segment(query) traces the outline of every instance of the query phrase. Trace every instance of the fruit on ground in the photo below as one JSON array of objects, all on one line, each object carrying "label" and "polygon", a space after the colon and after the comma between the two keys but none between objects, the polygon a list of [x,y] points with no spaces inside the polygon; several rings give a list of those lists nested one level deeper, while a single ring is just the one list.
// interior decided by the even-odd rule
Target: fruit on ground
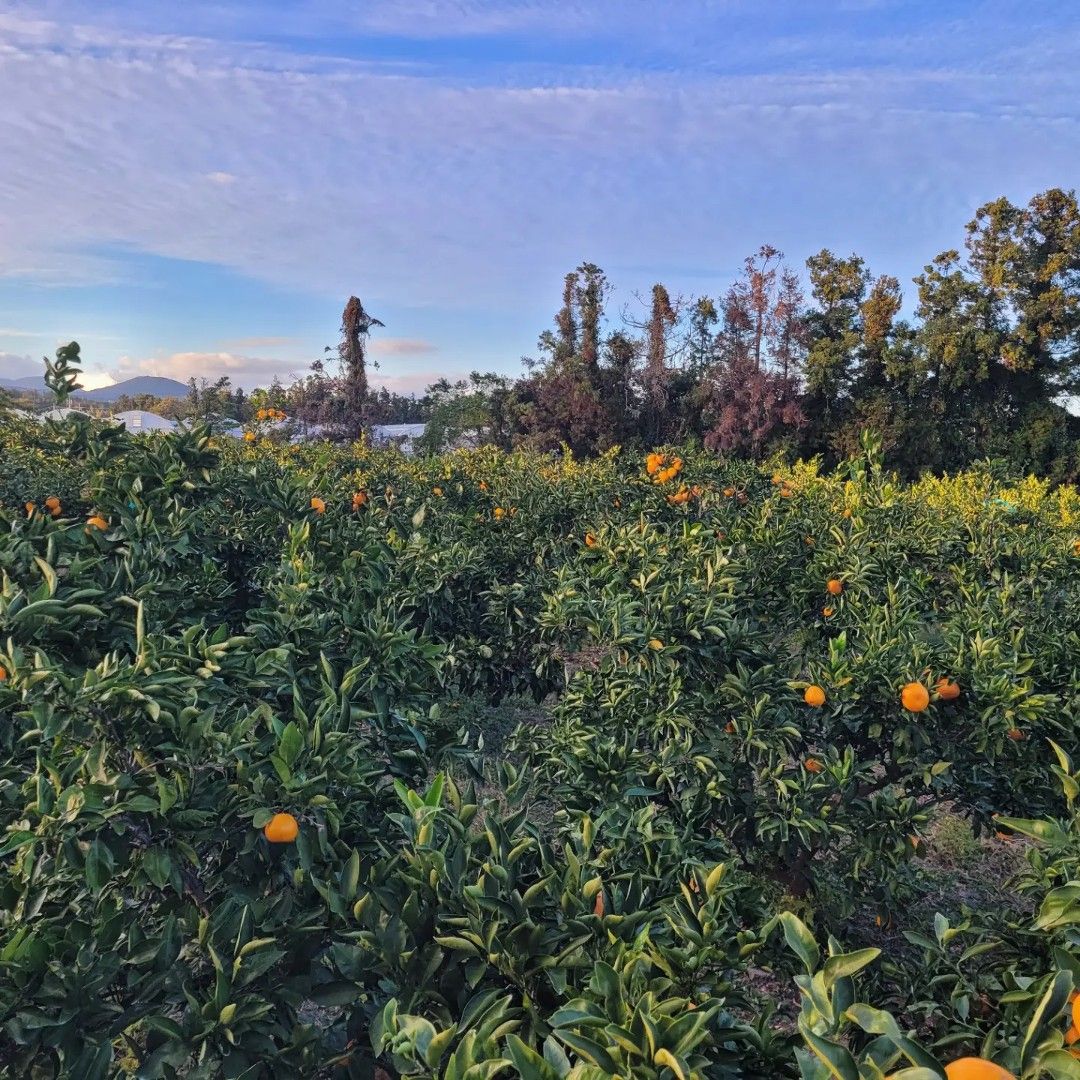
[{"label": "fruit on ground", "polygon": [[826,702],[826,694],[822,687],[815,685],[810,685],[804,693],[804,700],[806,704],[815,707],[820,707]]},{"label": "fruit on ground", "polygon": [[904,708],[913,712],[922,712],[929,706],[930,698],[927,688],[921,682],[911,682],[904,686],[901,693],[901,701]]},{"label": "fruit on ground", "polygon": [[276,813],[263,829],[265,838],[271,843],[291,843],[295,841],[299,830],[295,817],[288,813]]}]

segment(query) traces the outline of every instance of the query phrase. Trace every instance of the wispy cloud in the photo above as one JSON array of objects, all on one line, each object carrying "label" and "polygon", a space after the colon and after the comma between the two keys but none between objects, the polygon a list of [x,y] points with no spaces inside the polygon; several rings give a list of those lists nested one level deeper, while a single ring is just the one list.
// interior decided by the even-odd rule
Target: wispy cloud
[{"label": "wispy cloud", "polygon": [[300,339],[290,336],[251,336],[226,339],[221,342],[222,348],[229,351],[256,348],[283,346],[296,344]]},{"label": "wispy cloud", "polygon": [[411,356],[428,354],[438,351],[438,346],[433,342],[423,339],[401,338],[380,338],[372,339],[369,349],[370,353],[377,356]]},{"label": "wispy cloud", "polygon": [[[664,266],[689,268],[668,285],[688,291],[716,286],[693,267],[730,266],[765,240],[779,244],[795,262],[825,245],[867,253],[875,270],[903,274],[961,238],[962,224],[976,205],[1001,193],[1017,199],[1076,177],[1080,143],[1080,74],[1070,59],[1080,42],[1080,14],[1063,5],[1010,15],[1005,5],[953,5],[907,18],[903,4],[850,0],[840,6],[788,1],[692,0],[658,10],[654,0],[303,0],[288,9],[195,0],[176,6],[132,0],[97,6],[82,0],[43,0],[0,15],[0,285],[109,283],[138,292],[106,246],[224,266],[283,289],[336,299],[354,292],[379,313],[389,304],[478,315],[474,340],[484,338],[481,313],[534,309],[540,296],[556,300],[561,273],[584,259],[643,270],[626,288],[647,287]],[[219,362],[226,370],[293,371],[297,364],[261,355],[302,344],[271,336],[225,339],[219,352],[175,352],[184,371]],[[423,336],[373,340],[373,354],[406,361],[433,350],[464,355],[461,339],[394,322],[394,330]],[[385,38],[399,51],[378,56],[372,42]],[[257,324],[236,312],[238,334]],[[509,341],[507,362],[522,351]]]},{"label": "wispy cloud", "polygon": [[0,351],[0,377],[11,379],[17,379],[42,374],[43,370],[40,361],[34,361],[29,354],[18,354],[10,352]]},{"label": "wispy cloud", "polygon": [[192,352],[175,353],[165,356],[139,358],[123,356],[108,372],[117,381],[141,375],[159,376],[185,381],[192,377],[213,379],[222,376],[228,376],[239,385],[247,386],[267,383],[275,377],[285,380],[304,374],[303,365],[271,358],[243,355],[227,352]]}]

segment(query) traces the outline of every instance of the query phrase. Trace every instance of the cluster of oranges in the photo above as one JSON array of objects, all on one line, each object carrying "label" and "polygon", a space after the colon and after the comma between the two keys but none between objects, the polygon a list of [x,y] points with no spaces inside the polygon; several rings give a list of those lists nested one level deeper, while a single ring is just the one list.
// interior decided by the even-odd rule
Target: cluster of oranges
[{"label": "cluster of oranges", "polygon": [[[44,500],[44,510],[55,518],[60,516],[62,508],[61,501],[57,496],[50,496]],[[33,502],[29,501],[25,503],[25,508],[28,518],[37,512],[37,505]]]},{"label": "cluster of oranges", "polygon": [[784,479],[780,474],[774,474],[772,478],[772,484],[780,488],[779,494],[783,498],[791,498],[794,492],[790,485]]},{"label": "cluster of oranges", "polygon": [[255,414],[256,421],[263,421],[268,420],[281,421],[287,419],[287,415],[284,410],[268,407],[258,409]]},{"label": "cluster of oranges", "polygon": [[[911,712],[924,712],[931,702],[931,693],[923,683],[916,681],[903,685],[900,696],[902,707]],[[943,676],[935,685],[935,694],[939,700],[953,700],[959,697],[961,691],[958,683]],[[815,708],[823,706],[828,698],[821,685],[813,684],[806,688],[803,697],[806,704]],[[1023,739],[1023,733],[1019,732],[1014,736],[1011,729],[1008,737]]]},{"label": "cluster of oranges", "polygon": [[[930,704],[930,691],[920,683],[908,683],[900,692],[900,702],[909,713],[920,713],[926,711]],[[934,687],[934,693],[938,701],[954,701],[960,697],[960,685],[943,674]],[[813,708],[819,708],[825,704],[825,690],[816,684],[807,688],[801,699]],[[829,596],[839,596],[843,591],[843,582],[838,578],[830,578],[825,583],[825,590]],[[836,614],[836,608],[828,604],[822,610],[822,615],[827,619]],[[1009,739],[1024,739],[1024,732],[1014,728],[1009,731]],[[821,770],[809,769],[813,772]]]},{"label": "cluster of oranges", "polygon": [[661,484],[670,482],[682,471],[683,463],[682,459],[676,456],[669,459],[668,455],[654,452],[648,455],[646,459],[646,472],[656,483]]},{"label": "cluster of oranges", "polygon": [[678,492],[671,494],[666,497],[667,502],[671,505],[681,505],[686,503],[692,498],[699,498],[702,493],[702,489],[699,485],[695,485],[688,487],[684,484]]}]

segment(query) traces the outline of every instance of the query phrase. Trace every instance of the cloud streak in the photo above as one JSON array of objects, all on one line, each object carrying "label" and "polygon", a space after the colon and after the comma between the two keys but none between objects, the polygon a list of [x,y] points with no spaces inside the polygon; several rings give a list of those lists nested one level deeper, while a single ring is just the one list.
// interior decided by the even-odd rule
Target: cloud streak
[{"label": "cloud streak", "polygon": [[[279,288],[328,298],[357,293],[376,312],[390,303],[475,316],[478,339],[489,313],[533,308],[539,295],[555,299],[562,273],[586,257],[608,267],[641,266],[647,289],[649,267],[730,267],[765,240],[779,244],[796,262],[823,246],[867,252],[875,269],[903,274],[961,238],[961,225],[978,203],[1003,193],[1017,199],[1075,176],[1080,149],[1080,76],[1068,58],[1080,44],[1080,18],[1027,13],[1024,37],[1010,16],[978,23],[979,11],[896,24],[897,5],[713,2],[672,5],[662,21],[645,1],[379,0],[353,5],[310,0],[271,15],[263,6],[192,2],[176,8],[127,0],[110,5],[44,0],[0,16],[0,209],[0,243],[0,285],[112,284],[138,290],[107,247],[216,264]],[[295,344],[284,337],[236,337],[205,353],[171,341],[163,352],[187,371],[197,360],[293,371],[297,364],[263,355]],[[373,354],[399,359],[467,348],[422,326],[414,337],[372,340]],[[716,286],[716,278],[688,271],[667,284],[688,291]],[[404,36],[413,45],[376,56],[371,42]]]}]

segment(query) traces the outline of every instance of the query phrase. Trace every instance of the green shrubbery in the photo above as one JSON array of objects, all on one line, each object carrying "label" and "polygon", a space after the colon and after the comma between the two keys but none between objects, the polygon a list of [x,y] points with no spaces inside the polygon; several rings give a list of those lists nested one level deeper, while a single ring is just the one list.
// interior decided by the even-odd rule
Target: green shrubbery
[{"label": "green shrubbery", "polygon": [[[617,453],[586,463],[485,450],[417,461],[360,447],[217,445],[201,432],[142,438],[81,422],[0,429],[6,472],[0,496],[0,1065],[11,1076],[368,1077],[376,1066],[406,1075],[444,1077],[941,1077],[938,1062],[981,1050],[1023,1077],[1080,1075],[1062,1042],[1076,962],[1076,712],[1079,575],[1076,495],[993,483],[991,504],[978,474],[905,488],[883,473],[873,445],[841,475],[784,469],[776,484],[751,466],[690,454],[666,484]],[[892,920],[919,890],[918,855],[936,806],[947,804],[985,830],[1009,827],[1039,839],[1020,885],[1042,911],[1034,926],[999,912],[924,929],[911,954],[875,959],[852,927],[860,916]],[[520,726],[493,756],[484,744],[483,708],[522,692],[552,700],[542,720]],[[901,686],[956,678],[962,695],[916,714],[900,707]],[[298,819],[296,842],[269,845],[261,829],[277,811]],[[766,969],[794,989],[785,1000],[755,987]],[[875,1000],[898,1019],[859,1001],[858,972]],[[827,692],[820,709],[802,701],[810,682]]]}]

